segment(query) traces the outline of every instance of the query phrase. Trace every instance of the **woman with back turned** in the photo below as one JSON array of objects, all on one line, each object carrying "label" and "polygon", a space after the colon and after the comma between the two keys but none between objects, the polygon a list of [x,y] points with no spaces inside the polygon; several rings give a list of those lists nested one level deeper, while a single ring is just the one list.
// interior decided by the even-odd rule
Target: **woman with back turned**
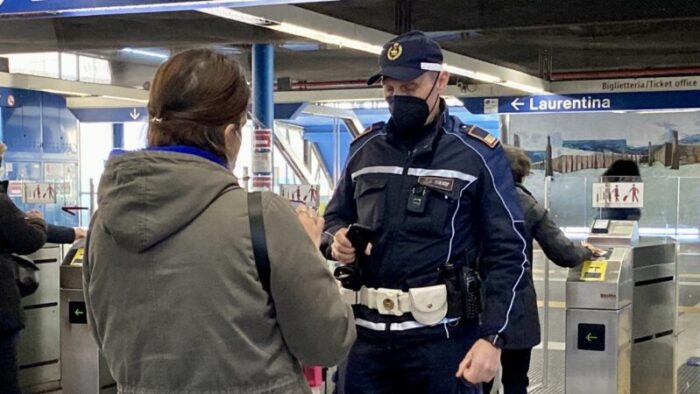
[{"label": "woman with back turned", "polygon": [[341,300],[337,286],[318,249],[323,221],[302,210],[296,215],[289,202],[271,193],[263,193],[263,213],[270,264],[271,304],[258,276],[251,241],[246,193],[231,172],[239,150],[250,92],[241,67],[235,60],[208,50],[190,50],[174,56],[158,69],[150,91],[148,149],[136,152],[114,152],[108,162],[98,190],[99,209],[91,222],[84,276],[89,323],[121,393],[309,393],[300,365],[333,365],[345,357],[356,335],[351,310]]}]

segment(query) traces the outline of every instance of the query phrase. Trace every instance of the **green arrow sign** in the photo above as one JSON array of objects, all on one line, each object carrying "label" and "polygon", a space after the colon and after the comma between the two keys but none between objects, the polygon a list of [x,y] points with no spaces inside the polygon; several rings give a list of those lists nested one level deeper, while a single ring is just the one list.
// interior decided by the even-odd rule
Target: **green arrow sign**
[{"label": "green arrow sign", "polygon": [[76,316],[80,316],[84,314],[84,311],[80,310],[81,309],[76,309],[74,312],[74,313]]},{"label": "green arrow sign", "polygon": [[585,338],[589,342],[593,342],[591,341],[595,340],[599,338],[591,333],[588,333]]}]

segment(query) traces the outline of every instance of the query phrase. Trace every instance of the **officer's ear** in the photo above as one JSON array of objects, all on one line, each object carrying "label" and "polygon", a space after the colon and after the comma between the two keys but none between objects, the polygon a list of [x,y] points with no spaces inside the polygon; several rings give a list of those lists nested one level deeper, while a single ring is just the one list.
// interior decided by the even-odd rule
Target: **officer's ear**
[{"label": "officer's ear", "polygon": [[442,95],[447,87],[449,82],[450,76],[449,72],[443,70],[439,73],[437,82],[436,87],[438,92]]}]

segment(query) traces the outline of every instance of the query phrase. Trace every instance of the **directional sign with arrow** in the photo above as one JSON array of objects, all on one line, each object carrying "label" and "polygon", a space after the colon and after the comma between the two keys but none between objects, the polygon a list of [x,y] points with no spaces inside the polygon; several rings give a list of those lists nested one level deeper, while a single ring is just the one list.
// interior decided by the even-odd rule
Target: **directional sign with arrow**
[{"label": "directional sign with arrow", "polygon": [[459,97],[466,109],[473,114],[501,114],[548,113],[583,112],[605,112],[625,110],[644,110],[696,108],[700,107],[700,90],[682,91],[629,92],[619,93],[598,93],[570,94],[560,95],[552,94],[528,96],[470,97]]},{"label": "directional sign with arrow", "polygon": [[605,351],[605,325],[601,324],[578,324],[578,349],[582,350],[601,351]]},{"label": "directional sign with arrow", "polygon": [[141,115],[141,113],[136,111],[138,110],[136,108],[132,108],[134,109],[129,114],[132,120],[137,120]]},{"label": "directional sign with arrow", "polygon": [[511,106],[517,111],[520,111],[520,108],[526,104],[522,102],[521,103],[520,98],[516,98],[511,102]]},{"label": "directional sign with arrow", "polygon": [[73,211],[81,210],[85,210],[89,209],[87,207],[73,206],[65,206],[61,209],[65,212],[73,216],[74,216],[77,214]]},{"label": "directional sign with arrow", "polygon": [[69,323],[74,324],[87,324],[86,307],[85,302],[68,302],[68,313]]}]

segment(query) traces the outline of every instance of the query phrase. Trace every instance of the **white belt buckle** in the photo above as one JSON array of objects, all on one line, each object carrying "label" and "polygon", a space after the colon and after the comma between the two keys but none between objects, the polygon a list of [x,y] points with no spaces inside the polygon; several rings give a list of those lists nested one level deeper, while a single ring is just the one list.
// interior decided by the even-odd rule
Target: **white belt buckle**
[{"label": "white belt buckle", "polygon": [[399,303],[399,297],[402,291],[391,289],[383,289],[381,288],[376,290],[376,308],[380,314],[400,316],[404,313],[400,310]]}]

